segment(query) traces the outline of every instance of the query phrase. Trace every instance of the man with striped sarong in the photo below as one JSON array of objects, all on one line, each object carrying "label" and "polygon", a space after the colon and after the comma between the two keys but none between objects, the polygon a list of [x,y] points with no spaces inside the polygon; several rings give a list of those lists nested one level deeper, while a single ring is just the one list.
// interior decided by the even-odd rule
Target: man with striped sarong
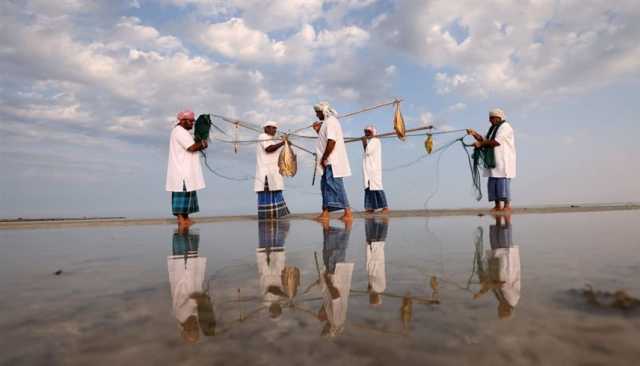
[{"label": "man with striped sarong", "polygon": [[256,148],[256,172],[254,182],[254,190],[257,194],[257,207],[259,220],[273,220],[287,215],[290,213],[283,196],[284,182],[283,178],[279,171],[278,164],[279,153],[284,145],[284,141],[276,141],[277,123],[273,121],[268,121],[263,124],[264,133],[258,135],[258,142]]},{"label": "man with striped sarong", "polygon": [[173,129],[170,136],[168,163],[166,181],[166,190],[172,193],[172,213],[176,216],[179,229],[187,229],[193,223],[188,214],[199,212],[198,200],[196,191],[205,188],[205,184],[203,176],[198,152],[208,147],[207,141],[203,140],[196,143],[193,137],[189,132],[193,128],[195,119],[193,111],[185,110],[177,114],[178,123]]}]

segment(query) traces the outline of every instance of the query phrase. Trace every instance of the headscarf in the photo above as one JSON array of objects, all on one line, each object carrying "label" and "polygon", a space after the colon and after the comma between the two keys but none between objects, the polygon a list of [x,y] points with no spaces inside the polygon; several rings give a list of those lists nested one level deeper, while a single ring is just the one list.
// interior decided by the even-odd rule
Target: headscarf
[{"label": "headscarf", "polygon": [[262,127],[264,128],[269,127],[273,127],[278,128],[278,123],[274,121],[269,120],[264,123],[263,123]]},{"label": "headscarf", "polygon": [[503,122],[506,118],[505,114],[503,110],[498,108],[497,108],[490,110],[489,115],[491,117],[499,117]]},{"label": "headscarf", "polygon": [[377,131],[374,125],[369,125],[365,127],[365,131],[366,130],[372,131],[371,132],[373,136],[377,135]]},{"label": "headscarf", "polygon": [[329,103],[325,101],[322,101],[314,105],[314,110],[323,112],[324,117],[327,118],[331,116],[337,116],[337,111],[331,107]]},{"label": "headscarf", "polygon": [[182,111],[177,114],[177,120],[180,121],[184,119],[188,119],[193,120],[195,119],[194,111],[193,113],[192,111],[187,109]]}]

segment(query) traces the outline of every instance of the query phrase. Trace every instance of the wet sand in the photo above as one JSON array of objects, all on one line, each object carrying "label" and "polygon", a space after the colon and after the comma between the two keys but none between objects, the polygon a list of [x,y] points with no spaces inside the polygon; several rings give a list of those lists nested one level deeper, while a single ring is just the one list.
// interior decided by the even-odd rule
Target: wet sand
[{"label": "wet sand", "polygon": [[[0,221],[0,230],[12,229],[32,229],[70,227],[126,226],[175,224],[175,218],[148,218],[144,219],[122,218],[72,219],[46,219],[28,220],[30,219]],[[547,214],[621,211],[640,210],[640,203],[624,203],[622,204],[573,204],[548,206],[514,207],[511,214]],[[354,218],[362,218],[382,216],[387,216],[392,218],[415,217],[478,216],[496,214],[489,208],[461,208],[457,209],[402,210],[392,211],[385,215],[379,213],[371,214],[361,211],[354,211]],[[194,214],[193,219],[195,223],[215,223],[237,221],[257,221],[257,215],[200,216]],[[288,216],[287,220],[313,220],[319,213],[295,213]],[[341,216],[342,212],[332,213],[331,218],[337,218]]]}]

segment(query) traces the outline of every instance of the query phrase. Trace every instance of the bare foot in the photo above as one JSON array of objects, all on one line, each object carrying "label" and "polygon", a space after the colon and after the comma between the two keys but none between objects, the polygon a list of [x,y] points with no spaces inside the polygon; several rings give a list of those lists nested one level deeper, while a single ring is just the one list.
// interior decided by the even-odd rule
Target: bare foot
[{"label": "bare foot", "polygon": [[381,212],[383,214],[388,214],[390,211],[390,209],[388,208],[383,208]]},{"label": "bare foot", "polygon": [[347,222],[351,222],[353,219],[352,211],[349,209],[347,210],[345,210],[344,216],[340,217],[340,220]]},{"label": "bare foot", "polygon": [[375,213],[373,212],[376,210],[371,209],[367,209],[365,212],[369,214]]},{"label": "bare foot", "polygon": [[324,212],[321,214],[313,219],[319,222],[328,222],[330,219],[329,213],[328,212]]},{"label": "bare foot", "polygon": [[491,212],[495,213],[498,212],[502,212],[502,209],[499,207],[495,207],[491,209]]},{"label": "bare foot", "polygon": [[192,226],[194,224],[193,220],[187,217],[186,222],[188,227]]},{"label": "bare foot", "polygon": [[503,211],[511,212],[512,211],[512,207],[510,205],[506,205],[503,209]]}]

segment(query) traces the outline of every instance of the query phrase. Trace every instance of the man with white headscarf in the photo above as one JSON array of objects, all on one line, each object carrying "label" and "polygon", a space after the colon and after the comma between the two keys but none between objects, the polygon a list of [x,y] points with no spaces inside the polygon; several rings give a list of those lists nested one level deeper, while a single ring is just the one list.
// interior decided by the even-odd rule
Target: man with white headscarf
[{"label": "man with white headscarf", "polygon": [[364,201],[364,205],[366,212],[372,213],[378,209],[382,209],[383,214],[389,212],[388,206],[385,193],[383,189],[382,180],[381,142],[379,138],[375,137],[377,133],[374,125],[369,125],[364,130],[365,135],[362,140],[364,150],[363,157],[363,173],[365,194]]},{"label": "man with white headscarf", "polygon": [[279,218],[287,215],[290,213],[283,196],[284,182],[283,178],[279,171],[278,164],[279,154],[284,144],[284,141],[276,142],[275,137],[278,125],[273,121],[268,121],[263,124],[264,132],[257,137],[259,141],[256,147],[256,172],[254,182],[254,190],[257,194],[258,220],[270,220]]},{"label": "man with white headscarf", "polygon": [[483,157],[485,169],[484,170],[484,176],[488,177],[488,194],[489,200],[495,203],[494,211],[511,211],[511,196],[510,187],[511,179],[516,177],[516,152],[514,132],[513,128],[505,119],[505,114],[503,110],[499,109],[494,109],[489,112],[490,129],[484,137],[472,129],[468,129],[467,133],[473,136],[476,140],[475,147],[480,152]]},{"label": "man with white headscarf", "polygon": [[337,113],[327,102],[321,102],[313,106],[318,119],[322,122],[320,126],[317,122],[314,126],[318,133],[318,137],[316,145],[316,153],[319,158],[317,169],[322,175],[321,183],[322,201],[322,213],[317,219],[321,221],[329,220],[329,212],[339,210],[344,210],[344,214],[341,219],[347,221],[351,221],[353,217],[352,212],[344,186],[343,178],[351,175],[350,165],[347,156],[342,129],[339,121],[336,117]]},{"label": "man with white headscarf", "polygon": [[166,180],[166,190],[172,193],[172,212],[177,218],[179,229],[187,228],[193,223],[188,214],[199,212],[199,207],[196,191],[206,188],[203,176],[198,152],[207,148],[208,144],[206,140],[195,142],[194,138],[189,131],[193,128],[195,119],[193,111],[185,110],[177,114],[178,122],[171,132]]}]

